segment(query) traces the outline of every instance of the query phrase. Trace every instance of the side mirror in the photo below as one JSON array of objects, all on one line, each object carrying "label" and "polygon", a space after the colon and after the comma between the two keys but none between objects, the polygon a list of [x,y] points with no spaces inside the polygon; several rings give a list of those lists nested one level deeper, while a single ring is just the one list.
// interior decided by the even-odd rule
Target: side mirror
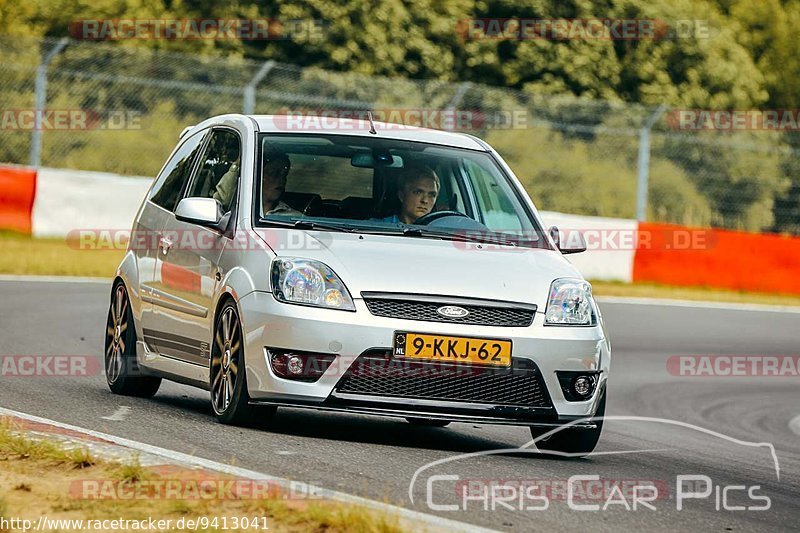
[{"label": "side mirror", "polygon": [[191,197],[182,199],[178,204],[175,213],[176,218],[181,221],[207,226],[217,227],[223,216],[221,204],[216,200],[212,198],[207,198]]},{"label": "side mirror", "polygon": [[587,250],[587,245],[583,234],[577,230],[570,230],[564,234],[557,226],[551,226],[548,231],[551,237],[561,253],[566,254],[580,253]]}]

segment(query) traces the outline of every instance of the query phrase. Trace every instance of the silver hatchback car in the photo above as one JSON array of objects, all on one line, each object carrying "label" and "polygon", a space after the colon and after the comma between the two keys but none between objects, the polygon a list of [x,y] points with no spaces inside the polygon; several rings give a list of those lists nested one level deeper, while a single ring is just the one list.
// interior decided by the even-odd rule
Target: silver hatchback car
[{"label": "silver hatchback car", "polygon": [[591,287],[562,255],[586,250],[581,236],[565,239],[556,227],[545,231],[535,207],[509,167],[487,143],[470,135],[345,118],[223,115],[186,129],[146,196],[135,219],[128,249],[114,279],[106,332],[105,373],[112,392],[143,397],[155,395],[163,378],[209,390],[214,415],[225,424],[272,416],[278,407],[308,408],[400,417],[416,425],[445,426],[452,421],[529,426],[541,450],[585,455],[593,450],[602,430],[611,348]]}]

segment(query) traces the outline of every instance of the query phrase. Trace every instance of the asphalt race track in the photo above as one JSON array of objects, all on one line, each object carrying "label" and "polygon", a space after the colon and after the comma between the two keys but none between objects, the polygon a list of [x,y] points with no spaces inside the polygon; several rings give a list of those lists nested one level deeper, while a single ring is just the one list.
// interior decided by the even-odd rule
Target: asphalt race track
[{"label": "asphalt race track", "polygon": [[[667,359],[676,354],[800,354],[800,313],[607,302],[601,305],[614,345],[608,416],[641,418],[607,421],[598,451],[603,452],[586,459],[555,459],[524,451],[457,457],[462,454],[516,448],[531,440],[527,428],[455,424],[443,429],[413,427],[400,420],[283,408],[273,422],[256,428],[229,428],[213,421],[206,392],[166,382],[152,401],[112,396],[101,372],[87,377],[0,377],[0,403],[2,407],[266,473],[302,481],[502,531],[545,530],[568,531],[800,531],[800,387],[799,377],[679,377],[667,371]],[[0,281],[0,355],[92,355],[101,358],[109,285],[102,283]],[[656,486],[660,493],[647,505],[632,506],[634,485]],[[570,502],[564,489],[570,476],[600,476],[597,484],[574,481],[577,493]],[[708,493],[708,497],[677,500],[678,475],[696,476],[698,481],[684,484],[682,495]],[[551,487],[538,499],[524,495],[526,484]],[[751,443],[772,443],[780,467],[779,478],[769,447]],[[522,488],[493,493],[491,487],[503,483]],[[129,408],[121,420],[104,420],[124,406]],[[421,470],[412,487],[412,478],[421,467],[446,458],[456,458]],[[629,488],[620,492],[601,490],[604,483]],[[598,505],[598,510],[575,510],[569,504]],[[449,506],[454,510],[432,510],[428,505]],[[466,484],[471,499],[461,498]],[[650,489],[638,496],[655,496]]]}]

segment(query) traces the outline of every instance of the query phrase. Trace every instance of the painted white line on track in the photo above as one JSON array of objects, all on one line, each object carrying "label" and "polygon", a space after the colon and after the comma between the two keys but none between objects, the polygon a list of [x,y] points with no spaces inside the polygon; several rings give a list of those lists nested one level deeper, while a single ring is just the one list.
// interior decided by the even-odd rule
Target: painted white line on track
[{"label": "painted white line on track", "polygon": [[0,282],[36,282],[59,283],[89,283],[106,284],[110,286],[113,278],[87,277],[57,276],[16,275],[0,274]]},{"label": "painted white line on track", "polygon": [[800,435],[800,415],[799,415],[795,417],[789,422],[789,428],[791,431],[797,435]]},{"label": "painted white line on track", "polygon": [[800,313],[800,306],[789,306],[724,302],[698,301],[688,300],[648,298],[630,297],[596,296],[596,300],[600,303],[672,307],[703,308],[739,311],[793,313]]},{"label": "painted white line on track", "polygon": [[130,407],[126,406],[120,406],[112,415],[100,417],[102,419],[112,421],[124,421],[131,409]]},{"label": "painted white line on track", "polygon": [[[238,478],[269,482],[288,489],[292,488],[292,481],[288,479],[272,476],[258,472],[206,459],[116,436],[0,407],[0,415],[15,417],[42,424],[46,424],[107,441],[125,447],[165,458],[165,459],[234,476]],[[308,485],[308,491],[316,496],[345,503],[359,505],[377,511],[384,512],[408,520],[449,531],[462,532],[491,533],[496,531],[477,526],[412,510],[341,492]]]}]

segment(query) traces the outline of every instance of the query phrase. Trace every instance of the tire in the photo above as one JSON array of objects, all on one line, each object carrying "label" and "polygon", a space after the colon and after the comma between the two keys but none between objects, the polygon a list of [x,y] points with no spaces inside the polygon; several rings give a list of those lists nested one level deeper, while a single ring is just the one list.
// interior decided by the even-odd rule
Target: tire
[{"label": "tire", "polygon": [[451,423],[451,421],[425,418],[409,417],[405,420],[412,425],[416,426],[429,427],[434,427],[441,428],[445,427]]},{"label": "tire", "polygon": [[[593,421],[597,427],[593,429],[582,429],[568,428],[562,429],[544,440],[540,440],[535,443],[538,450],[544,453],[552,452],[556,455],[568,454],[572,457],[580,457],[590,454],[595,448],[599,440],[602,430],[603,422],[602,418],[605,414],[606,402],[606,394],[604,394],[594,416],[602,419]],[[535,439],[551,430],[531,427],[531,435]]]},{"label": "tire", "polygon": [[215,324],[210,369],[210,383],[211,403],[215,418],[221,423],[233,425],[250,424],[253,420],[253,409],[250,405],[250,399],[247,389],[247,381],[244,360],[244,351],[242,337],[242,328],[237,308],[233,301],[228,301],[219,312]]},{"label": "tire", "polygon": [[162,378],[142,375],[136,359],[136,336],[133,316],[130,306],[130,302],[125,285],[120,281],[115,284],[112,293],[107,322],[107,329],[105,337],[104,366],[104,371],[109,388],[114,394],[145,398],[150,398],[156,394],[161,384]]}]

